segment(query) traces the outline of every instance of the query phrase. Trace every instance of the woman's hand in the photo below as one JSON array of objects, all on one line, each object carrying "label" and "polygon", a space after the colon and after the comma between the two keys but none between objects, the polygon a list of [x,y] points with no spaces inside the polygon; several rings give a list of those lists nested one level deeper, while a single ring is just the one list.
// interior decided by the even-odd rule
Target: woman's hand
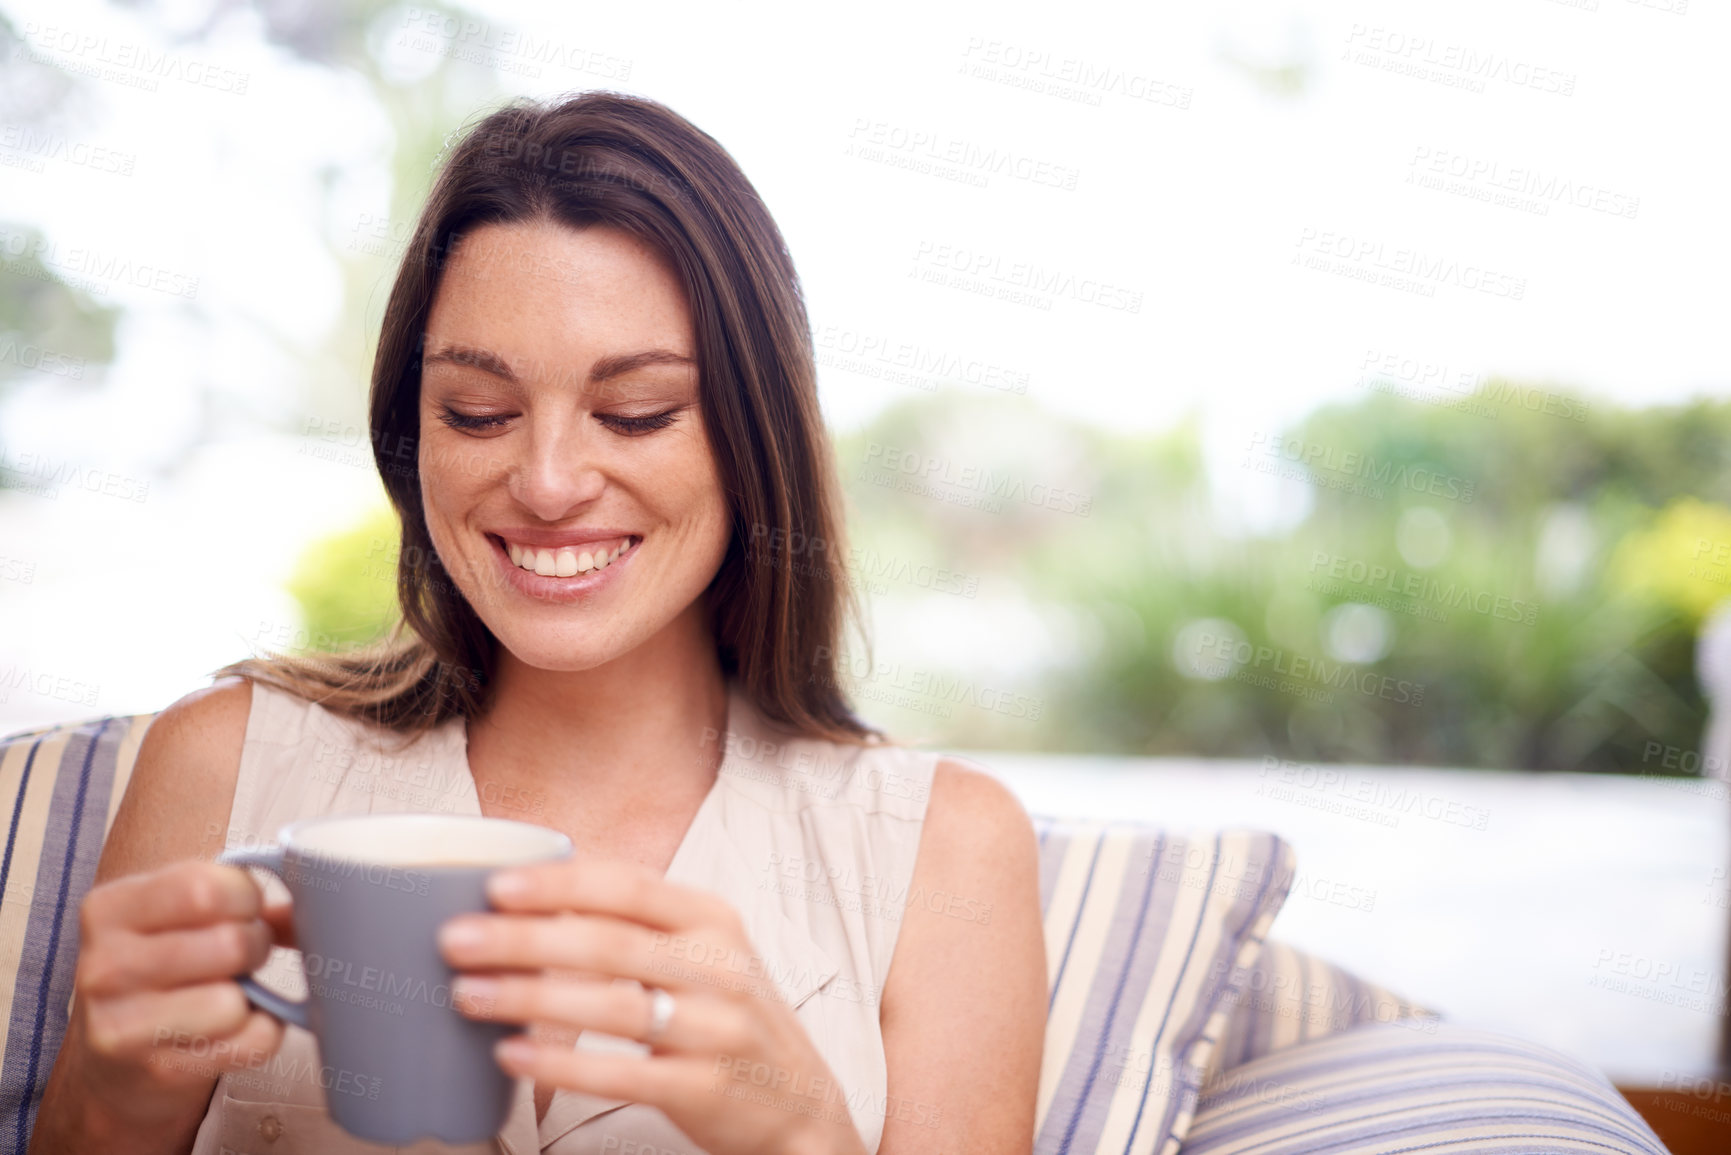
[{"label": "woman's hand", "polygon": [[185,861],[147,873],[119,878],[91,888],[81,905],[81,942],[74,980],[83,1080],[89,1095],[119,1119],[149,1120],[182,1093],[209,1095],[210,1082],[226,1070],[257,1066],[280,1047],[284,1028],[275,1019],[250,1007],[234,977],[264,965],[274,938],[286,932],[285,909],[266,911],[258,885],[240,868],[197,861]]},{"label": "woman's hand", "polygon": [[[571,859],[499,871],[490,879],[489,896],[500,913],[461,916],[447,923],[439,936],[445,958],[459,971],[488,971],[459,978],[452,999],[470,1018],[555,1025],[568,1031],[562,1045],[514,1037],[501,1044],[498,1059],[508,1073],[576,1091],[652,1105],[712,1155],[865,1151],[834,1077],[796,1016],[767,977],[771,967],[729,968],[728,960],[754,955],[738,911],[720,895],[670,882],[645,867],[625,860]],[[577,1050],[570,1042],[584,1028],[646,1042],[656,987],[673,994],[676,1009],[647,1056]]]}]

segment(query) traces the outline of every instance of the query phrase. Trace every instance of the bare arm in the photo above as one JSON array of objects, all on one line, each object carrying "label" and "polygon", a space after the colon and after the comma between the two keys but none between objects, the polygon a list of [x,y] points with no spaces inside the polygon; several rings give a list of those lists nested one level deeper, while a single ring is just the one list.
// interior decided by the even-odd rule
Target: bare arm
[{"label": "bare arm", "polygon": [[251,700],[250,683],[229,678],[183,697],[161,713],[147,732],[102,852],[93,886],[80,908],[81,939],[73,1010],[37,1116],[30,1148],[31,1155],[99,1151],[107,1155],[189,1151],[215,1085],[216,1068],[168,1060],[158,1047],[164,1027],[269,1050],[280,1044],[281,1026],[248,1007],[231,975],[263,964],[273,936],[262,920],[259,889],[243,871],[210,863],[224,845]]},{"label": "bare arm", "polygon": [[1046,1016],[1046,962],[1038,889],[1038,845],[1030,820],[1016,797],[992,775],[946,760],[936,767],[906,910],[882,998],[880,1019],[888,1069],[888,1104],[879,1155],[918,1155],[929,1152],[999,1155],[1030,1152]]}]

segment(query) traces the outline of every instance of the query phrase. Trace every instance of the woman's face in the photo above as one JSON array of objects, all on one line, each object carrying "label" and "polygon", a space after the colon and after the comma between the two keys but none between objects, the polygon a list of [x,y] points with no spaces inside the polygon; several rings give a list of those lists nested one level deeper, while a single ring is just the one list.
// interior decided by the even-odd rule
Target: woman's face
[{"label": "woman's face", "polygon": [[705,623],[699,599],[718,569],[730,538],[731,520],[702,420],[693,324],[679,279],[657,255],[621,229],[540,222],[481,226],[466,236],[448,261],[427,322],[420,393],[419,472],[426,520],[439,557],[481,620],[515,657],[536,669],[588,670],[629,652],[680,618]]}]

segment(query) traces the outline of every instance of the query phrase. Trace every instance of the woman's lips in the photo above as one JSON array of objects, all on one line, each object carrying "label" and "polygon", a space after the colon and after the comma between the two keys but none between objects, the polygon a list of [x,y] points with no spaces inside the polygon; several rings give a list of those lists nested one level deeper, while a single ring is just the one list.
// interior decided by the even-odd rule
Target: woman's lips
[{"label": "woman's lips", "polygon": [[[554,548],[521,546],[489,533],[494,552],[503,570],[506,584],[531,597],[557,601],[584,597],[617,580],[619,574],[635,556],[642,539],[633,535],[575,546]],[[581,568],[586,555],[588,559],[587,568]]]}]

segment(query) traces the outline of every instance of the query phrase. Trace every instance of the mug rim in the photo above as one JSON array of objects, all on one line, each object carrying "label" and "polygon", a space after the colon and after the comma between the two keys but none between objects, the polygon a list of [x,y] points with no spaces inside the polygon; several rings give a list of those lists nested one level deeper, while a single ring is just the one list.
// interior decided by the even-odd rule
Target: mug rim
[{"label": "mug rim", "polygon": [[[561,859],[575,852],[570,837],[553,828],[519,820],[481,815],[445,814],[417,812],[368,812],[357,813],[313,815],[293,820],[280,826],[276,834],[276,842],[285,855],[320,860],[432,872],[453,872],[503,869]],[[380,820],[414,825],[459,823],[464,825],[483,824],[490,826],[506,825],[520,828],[523,833],[552,841],[543,848],[511,861],[491,863],[393,863],[298,845],[296,835],[313,828]]]}]

